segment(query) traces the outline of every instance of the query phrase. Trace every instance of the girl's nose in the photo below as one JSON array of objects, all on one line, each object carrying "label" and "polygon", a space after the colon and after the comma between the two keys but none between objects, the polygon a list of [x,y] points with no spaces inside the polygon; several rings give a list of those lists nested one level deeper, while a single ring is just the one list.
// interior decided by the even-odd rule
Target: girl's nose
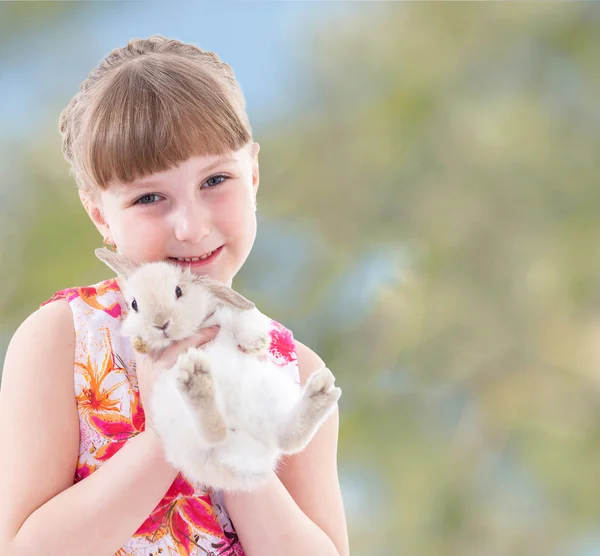
[{"label": "girl's nose", "polygon": [[173,215],[174,219],[173,223],[176,239],[183,242],[197,243],[204,237],[210,234],[209,217],[210,217],[208,209],[202,206],[198,203],[183,203],[179,211]]}]

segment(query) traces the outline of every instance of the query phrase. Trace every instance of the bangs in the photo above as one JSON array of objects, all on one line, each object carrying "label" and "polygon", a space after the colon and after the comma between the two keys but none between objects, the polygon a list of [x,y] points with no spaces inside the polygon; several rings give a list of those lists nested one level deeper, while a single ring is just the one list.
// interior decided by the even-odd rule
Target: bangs
[{"label": "bangs", "polygon": [[224,84],[227,76],[223,75],[223,82],[192,61],[178,56],[150,55],[134,60],[115,70],[113,76],[105,81],[85,119],[80,137],[87,139],[79,144],[79,162],[84,175],[98,188],[107,189],[112,182],[127,183],[153,173],[167,170],[192,156],[219,155],[238,150],[251,140],[251,133],[241,92],[237,101]]}]

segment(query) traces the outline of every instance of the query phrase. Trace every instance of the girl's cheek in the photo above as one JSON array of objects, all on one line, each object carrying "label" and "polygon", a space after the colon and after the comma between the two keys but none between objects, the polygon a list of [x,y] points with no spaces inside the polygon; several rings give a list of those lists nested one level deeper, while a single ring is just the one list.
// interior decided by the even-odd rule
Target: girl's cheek
[{"label": "girl's cheek", "polygon": [[122,232],[125,242],[129,244],[138,246],[151,245],[157,246],[163,243],[166,231],[164,224],[156,221],[151,222],[146,220],[134,219],[129,220],[125,219],[122,228]]},{"label": "girl's cheek", "polygon": [[242,224],[247,220],[248,214],[254,212],[253,203],[244,190],[241,188],[231,190],[228,195],[223,195],[215,201],[214,207],[215,213],[220,221],[225,223],[230,222],[237,225]]}]

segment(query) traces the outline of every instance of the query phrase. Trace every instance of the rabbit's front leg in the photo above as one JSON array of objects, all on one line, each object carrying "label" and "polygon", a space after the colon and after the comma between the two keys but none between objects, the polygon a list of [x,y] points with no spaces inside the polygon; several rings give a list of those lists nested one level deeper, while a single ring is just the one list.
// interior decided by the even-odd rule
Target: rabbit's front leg
[{"label": "rabbit's front leg", "polygon": [[214,384],[209,359],[201,349],[191,348],[179,355],[174,372],[178,387],[186,396],[191,408],[197,417],[203,437],[210,443],[216,443],[225,439],[227,432],[225,420],[218,406],[216,397],[217,393]]},{"label": "rabbit's front leg", "polygon": [[270,320],[255,308],[250,310],[240,311],[232,322],[234,336],[237,341],[239,346],[244,352],[256,354],[265,352],[269,349],[271,342],[271,338],[269,330]]},{"label": "rabbit's front leg", "polygon": [[310,441],[318,429],[332,411],[341,395],[341,389],[334,386],[335,377],[328,368],[324,367],[312,374],[305,385],[299,402],[290,415],[289,419],[280,435],[279,446],[284,454],[293,454],[302,451]]}]

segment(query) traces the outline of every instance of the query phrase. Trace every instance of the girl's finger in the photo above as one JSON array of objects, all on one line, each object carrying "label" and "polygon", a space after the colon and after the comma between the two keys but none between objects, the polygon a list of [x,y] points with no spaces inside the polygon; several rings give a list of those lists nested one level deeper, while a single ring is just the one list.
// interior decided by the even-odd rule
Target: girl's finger
[{"label": "girl's finger", "polygon": [[212,340],[217,335],[220,328],[219,326],[212,326],[212,327],[201,329],[200,331],[189,338],[179,341],[165,349],[160,355],[159,359],[163,364],[165,363],[169,366],[175,363],[178,355],[191,347],[200,347],[204,344]]},{"label": "girl's finger", "polygon": [[220,329],[220,326],[214,326],[207,328],[203,329],[194,337],[196,340],[196,346],[199,347],[213,340],[217,335]]}]

